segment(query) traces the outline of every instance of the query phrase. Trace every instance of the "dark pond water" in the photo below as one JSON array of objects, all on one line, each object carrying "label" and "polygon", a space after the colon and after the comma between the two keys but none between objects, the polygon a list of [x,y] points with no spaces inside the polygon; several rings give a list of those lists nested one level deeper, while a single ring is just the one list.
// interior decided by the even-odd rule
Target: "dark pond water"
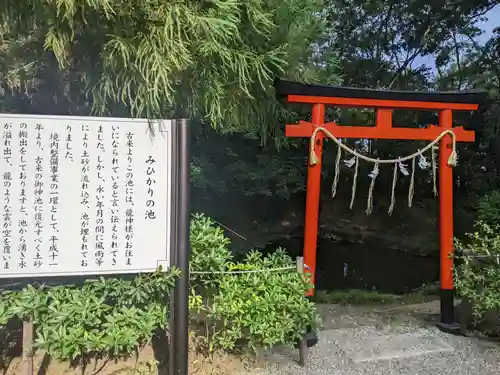
[{"label": "dark pond water", "polygon": [[[325,240],[319,240],[318,247],[316,281],[317,288],[321,290],[331,290],[354,289],[376,290],[388,293],[406,293],[425,284],[439,279],[439,260],[438,256],[432,257],[416,256],[405,252],[371,247],[355,244],[333,242]],[[267,252],[272,252],[279,246],[286,248],[293,257],[302,255],[303,239],[294,239],[270,244],[262,251]],[[67,283],[73,283],[78,284],[83,283],[84,278],[65,279],[59,278],[50,280],[52,284]],[[22,286],[26,280],[0,280],[0,287]],[[31,283],[37,280],[29,279]],[[123,277],[131,277],[130,274]]]},{"label": "dark pond water", "polygon": [[[400,251],[365,246],[356,244],[336,243],[321,239],[318,244],[316,281],[318,289],[327,290],[357,289],[374,290],[390,293],[406,293],[425,284],[439,279],[439,256],[418,256]],[[272,251],[278,246],[285,247],[293,257],[301,255],[302,240],[298,239],[271,244],[266,247],[265,251]]]}]

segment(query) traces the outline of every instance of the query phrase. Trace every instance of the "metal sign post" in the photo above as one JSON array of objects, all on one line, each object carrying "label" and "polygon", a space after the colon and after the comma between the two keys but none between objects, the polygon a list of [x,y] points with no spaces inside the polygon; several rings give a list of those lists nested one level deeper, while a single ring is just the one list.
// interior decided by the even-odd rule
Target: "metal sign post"
[{"label": "metal sign post", "polygon": [[169,356],[172,363],[170,367],[171,375],[188,375],[188,335],[189,313],[188,305],[189,287],[189,265],[190,243],[189,237],[190,211],[189,203],[190,181],[190,175],[189,128],[187,120],[183,119],[176,122],[176,124],[172,129],[176,146],[176,160],[175,165],[177,166],[175,190],[177,210],[176,235],[175,244],[172,249],[175,255],[173,264],[181,271],[180,277],[176,281],[171,312],[172,316],[171,323],[172,340],[171,343],[171,351]]}]

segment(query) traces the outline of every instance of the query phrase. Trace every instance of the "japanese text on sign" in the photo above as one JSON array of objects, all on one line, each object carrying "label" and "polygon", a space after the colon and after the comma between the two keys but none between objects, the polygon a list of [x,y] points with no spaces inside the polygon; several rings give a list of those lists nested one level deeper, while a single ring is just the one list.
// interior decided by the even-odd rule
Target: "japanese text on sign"
[{"label": "japanese text on sign", "polygon": [[0,185],[2,214],[0,218],[0,277],[21,277],[145,272],[154,271],[160,266],[167,267],[169,263],[171,187],[171,120],[158,121],[154,135],[149,131],[151,124],[146,120],[80,117],[0,115],[1,133]]}]

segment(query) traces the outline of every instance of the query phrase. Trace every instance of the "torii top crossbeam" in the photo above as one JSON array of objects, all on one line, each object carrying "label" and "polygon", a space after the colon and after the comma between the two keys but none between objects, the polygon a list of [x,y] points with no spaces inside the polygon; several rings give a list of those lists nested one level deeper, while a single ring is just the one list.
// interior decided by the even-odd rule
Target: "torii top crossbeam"
[{"label": "torii top crossbeam", "polygon": [[[452,130],[458,142],[474,142],[474,132],[460,127],[453,127],[452,111],[477,111],[481,103],[485,102],[487,93],[483,91],[455,92],[424,92],[392,91],[352,88],[334,86],[305,84],[277,79],[275,85],[277,96],[291,103],[302,103],[312,105],[312,121],[286,126],[286,137],[311,137],[315,128],[322,127],[338,138],[387,139],[410,140],[434,140],[446,130]],[[452,151],[451,135],[445,135],[440,142],[439,183],[440,217],[440,262],[441,302],[441,327],[448,329],[456,328],[454,323],[453,298],[453,251],[453,184],[452,167],[447,163]],[[316,156],[314,164],[308,162],[308,172],[306,196],[306,208],[304,238],[304,262],[314,285],[315,279],[321,173],[321,164],[323,133],[319,132],[316,137],[314,148]],[[324,123],[325,104],[337,107],[366,108],[375,108],[376,116],[375,126],[339,126],[334,122]],[[439,111],[439,125],[430,125],[426,128],[409,128],[393,127],[392,114],[395,109]],[[315,292],[311,290],[307,295],[311,295]]]},{"label": "torii top crossbeam", "polygon": [[[470,92],[425,92],[391,91],[342,87],[321,85],[313,85],[281,80],[276,80],[275,86],[278,96],[284,98],[290,103],[301,103],[331,105],[336,107],[361,108],[376,108],[376,126],[364,127],[357,126],[353,127],[339,126],[332,122],[321,125],[340,138],[392,139],[413,140],[434,140],[442,131],[441,124],[439,127],[431,126],[426,129],[392,127],[392,110],[397,109],[439,111],[447,110],[476,111],[480,103],[484,101],[486,93],[482,91]],[[298,125],[286,125],[286,135],[292,137],[310,137],[314,127],[311,123],[302,122]],[[474,131],[465,131],[461,126],[453,129],[458,141],[474,142]]]}]

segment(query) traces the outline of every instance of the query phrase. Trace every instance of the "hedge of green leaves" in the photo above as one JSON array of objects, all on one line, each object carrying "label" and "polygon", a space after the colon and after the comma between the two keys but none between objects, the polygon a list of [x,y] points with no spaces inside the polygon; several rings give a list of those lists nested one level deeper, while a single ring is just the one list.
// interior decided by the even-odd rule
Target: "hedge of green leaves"
[{"label": "hedge of green leaves", "polygon": [[[190,303],[193,334],[198,338],[197,342],[209,350],[234,350],[244,346],[252,349],[279,344],[292,344],[303,334],[308,326],[315,328],[317,320],[314,305],[303,297],[308,283],[293,270],[286,271],[242,274],[226,274],[222,271],[268,269],[294,266],[294,261],[281,249],[268,256],[263,256],[257,252],[249,252],[244,263],[234,263],[228,247],[229,241],[211,219],[198,214],[191,221],[191,240],[192,246],[191,271],[218,272],[214,274],[192,274]],[[5,325],[10,321],[31,316],[36,326],[36,348],[46,351],[56,359],[73,361],[90,356],[113,356],[133,354],[137,349],[149,342],[154,332],[159,329],[167,329],[168,315],[167,300],[179,271],[174,268],[165,273],[144,274],[131,278],[103,278],[85,281],[83,285],[73,286],[29,286],[20,291],[4,291],[0,301],[0,326]]]},{"label": "hedge of green leaves", "polygon": [[458,265],[455,270],[455,285],[457,291],[460,296],[465,298],[471,303],[475,317],[479,319],[486,313],[493,310],[500,311],[500,226],[492,226],[483,222],[476,223],[476,231],[467,235],[467,238],[463,241],[456,241],[457,248],[464,252]]},{"label": "hedge of green leaves", "polygon": [[168,317],[168,310],[164,301],[175,281],[178,271],[173,269],[166,273],[158,272],[154,274],[138,276],[130,280],[114,278],[87,281],[81,286],[57,286],[53,287],[41,286],[37,287],[29,286],[19,292],[5,292],[0,303],[0,324],[5,324],[12,318],[22,319],[27,316],[31,316],[36,327],[36,348],[45,351],[57,359],[74,361],[79,358],[94,355],[116,355],[133,353],[135,349],[149,341],[152,333],[157,328],[165,328]]},{"label": "hedge of green leaves", "polygon": [[455,269],[455,284],[458,294],[471,304],[476,321],[480,321],[485,314],[493,311],[500,312],[500,191],[494,191],[479,200],[477,210],[478,218],[473,233],[468,233],[463,240],[456,240],[456,248],[462,253],[458,265]]}]

